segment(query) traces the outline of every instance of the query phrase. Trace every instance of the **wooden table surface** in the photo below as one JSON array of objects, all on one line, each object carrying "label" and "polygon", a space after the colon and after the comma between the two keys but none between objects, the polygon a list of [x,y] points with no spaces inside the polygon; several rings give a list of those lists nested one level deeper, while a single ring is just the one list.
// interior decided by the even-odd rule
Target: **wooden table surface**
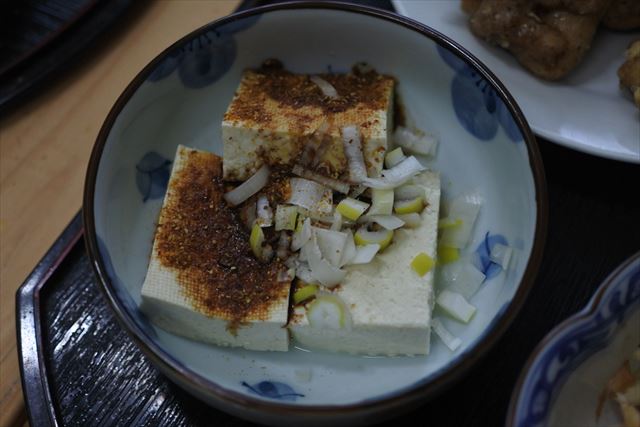
[{"label": "wooden table surface", "polygon": [[240,0],[154,0],[135,7],[120,26],[105,36],[65,74],[49,84],[29,101],[0,119],[0,427],[26,424],[17,353],[14,303],[16,290],[81,206],[85,170],[92,147],[103,120],[121,92],[143,66],[174,41],[196,28],[233,11]]}]

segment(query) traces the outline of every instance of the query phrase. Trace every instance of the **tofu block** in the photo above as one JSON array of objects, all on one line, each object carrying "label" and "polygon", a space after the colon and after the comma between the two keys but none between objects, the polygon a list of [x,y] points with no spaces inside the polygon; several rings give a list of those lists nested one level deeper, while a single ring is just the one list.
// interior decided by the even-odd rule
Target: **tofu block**
[{"label": "tofu block", "polygon": [[224,346],[242,347],[255,350],[287,351],[289,340],[287,325],[290,281],[285,274],[288,269],[277,260],[263,265],[251,253],[248,233],[223,199],[225,189],[222,179],[222,159],[214,154],[179,146],[159,219],[148,269],[142,289],[142,310],[154,324],[172,333],[196,340]]},{"label": "tofu block", "polygon": [[332,289],[326,291],[340,298],[348,310],[351,323],[343,328],[314,328],[309,322],[306,306],[296,306],[289,327],[294,338],[304,347],[331,351],[373,355],[423,355],[429,353],[431,320],[434,301],[434,269],[421,277],[409,266],[417,254],[424,252],[435,260],[436,256],[440,192],[439,174],[432,172],[425,172],[414,179],[415,183],[424,187],[427,206],[421,214],[422,221],[419,227],[412,229],[404,228],[396,230],[392,244],[369,264],[346,266],[347,275],[343,283]]},{"label": "tofu block", "polygon": [[265,162],[270,165],[289,166],[306,158],[317,172],[332,178],[338,178],[347,172],[347,162],[343,148],[341,127],[355,124],[360,129],[363,153],[369,176],[378,176],[383,166],[383,160],[393,123],[394,78],[376,73],[323,74],[319,76],[334,86],[338,94],[336,99],[325,96],[309,75],[295,74],[276,68],[244,72],[238,88],[224,116],[222,124],[223,150],[224,159],[223,174],[226,180],[245,181]]}]

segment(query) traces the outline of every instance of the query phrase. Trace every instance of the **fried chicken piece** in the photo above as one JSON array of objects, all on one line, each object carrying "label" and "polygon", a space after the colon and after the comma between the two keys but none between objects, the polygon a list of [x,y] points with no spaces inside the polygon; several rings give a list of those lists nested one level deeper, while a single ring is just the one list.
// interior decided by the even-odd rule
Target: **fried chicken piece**
[{"label": "fried chicken piece", "polygon": [[610,29],[619,30],[630,30],[640,28],[640,0],[614,0],[603,19],[603,24]]},{"label": "fried chicken piece", "polygon": [[471,10],[470,27],[475,35],[510,51],[524,67],[539,77],[550,80],[556,80],[565,76],[576,67],[589,49],[600,22],[611,0],[490,0],[477,1],[467,0],[462,3],[463,10]]},{"label": "fried chicken piece", "polygon": [[635,40],[629,47],[626,52],[626,60],[618,71],[618,75],[621,85],[628,88],[632,92],[636,106],[640,107],[640,40]]},{"label": "fried chicken piece", "polygon": [[461,6],[464,12],[470,15],[474,13],[480,6],[483,1],[484,0],[462,0],[462,2]]}]

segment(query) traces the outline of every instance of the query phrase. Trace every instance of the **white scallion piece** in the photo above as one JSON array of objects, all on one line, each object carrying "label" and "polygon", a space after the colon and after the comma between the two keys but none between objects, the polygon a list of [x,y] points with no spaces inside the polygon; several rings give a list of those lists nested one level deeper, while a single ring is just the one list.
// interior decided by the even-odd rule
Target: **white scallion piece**
[{"label": "white scallion piece", "polygon": [[297,255],[291,255],[284,261],[285,267],[286,265],[289,269],[293,269],[295,270],[299,264]]},{"label": "white scallion piece", "polygon": [[334,266],[339,267],[346,241],[348,237],[347,233],[319,228],[313,227],[313,231],[316,235],[319,248],[324,259],[328,261]]},{"label": "white scallion piece", "polygon": [[[309,211],[315,211],[325,213],[331,212],[332,206],[332,194],[331,190],[320,184],[310,180],[302,178],[290,178],[291,195],[287,203],[299,206]],[[327,204],[329,211],[327,212]]]},{"label": "white scallion piece", "polygon": [[344,217],[350,220],[355,221],[368,209],[370,205],[368,203],[360,201],[359,200],[347,197],[340,202],[336,207],[336,210]]},{"label": "white scallion piece", "polygon": [[333,217],[333,221],[332,221],[330,229],[334,231],[340,231],[342,227],[343,223],[343,218],[341,214],[336,210],[334,210]]},{"label": "white scallion piece", "polygon": [[372,204],[369,210],[369,215],[388,215],[392,214],[393,210],[394,196],[394,190],[388,189],[372,189]]},{"label": "white scallion piece", "polygon": [[381,178],[367,178],[362,182],[369,187],[380,189],[392,189],[400,186],[405,183],[415,175],[426,169],[413,155],[405,159],[397,165],[390,169],[384,170],[383,169]]},{"label": "white scallion piece", "polygon": [[318,291],[314,300],[308,305],[307,312],[307,317],[312,328],[323,329],[347,329],[351,327],[351,320],[350,313],[346,305],[341,298],[336,295],[329,292]]},{"label": "white scallion piece", "polygon": [[447,215],[442,221],[456,225],[442,229],[440,239],[441,245],[460,249],[466,247],[471,237],[472,231],[482,204],[482,199],[476,192],[465,193],[453,199],[447,206]]},{"label": "white scallion piece", "polygon": [[400,214],[396,215],[398,218],[404,222],[406,227],[410,228],[414,228],[418,227],[421,223],[422,219],[419,213],[410,213],[408,214]]},{"label": "white scallion piece", "polygon": [[346,240],[345,245],[340,263],[340,267],[341,267],[350,263],[352,259],[356,256],[357,250],[354,239],[352,230],[348,230],[347,233],[348,236]]},{"label": "white scallion piece", "polygon": [[372,261],[375,256],[379,251],[381,246],[378,244],[370,244],[366,245],[357,247],[356,253],[354,257],[350,260],[349,265],[361,264],[366,264]]},{"label": "white scallion piece", "polygon": [[384,228],[388,230],[394,230],[399,228],[405,225],[405,222],[397,216],[393,215],[366,215],[359,218],[357,222],[360,223],[364,223],[373,222],[378,224]]},{"label": "white scallion piece", "polygon": [[339,97],[338,93],[334,86],[324,79],[318,76],[314,75],[310,76],[310,80],[319,87],[325,96],[335,99]]},{"label": "white scallion piece", "polygon": [[356,126],[350,126],[342,127],[342,137],[345,155],[347,158],[349,170],[350,180],[355,183],[360,183],[367,179],[367,171],[363,156],[359,131]]},{"label": "white scallion piece", "polygon": [[491,250],[490,255],[490,260],[501,266],[505,270],[507,269],[512,256],[513,251],[511,247],[498,243],[496,243]]},{"label": "white scallion piece", "polygon": [[273,218],[274,216],[272,208],[270,206],[268,198],[263,195],[258,198],[256,206],[256,215],[257,213],[256,223],[262,227],[269,227],[273,225]]},{"label": "white scallion piece", "polygon": [[299,165],[294,165],[292,171],[294,174],[306,179],[312,180],[341,193],[348,194],[350,189],[350,184],[331,178],[325,176],[307,169],[306,169]]},{"label": "white scallion piece", "polygon": [[307,217],[302,224],[299,230],[297,230],[293,235],[291,246],[292,251],[297,251],[303,247],[310,239],[312,234],[311,220]]},{"label": "white scallion piece", "polygon": [[311,275],[320,283],[327,287],[333,287],[341,283],[347,273],[334,266],[322,257],[322,254],[318,245],[316,234],[312,233],[311,239],[303,246],[302,251],[304,251],[311,271]]},{"label": "white scallion piece", "polygon": [[463,342],[457,337],[456,337],[448,330],[446,328],[442,322],[438,317],[433,317],[431,326],[433,331],[443,342],[451,351],[456,351],[460,346]]},{"label": "white scallion piece", "polygon": [[297,207],[288,205],[277,205],[276,209],[275,218],[275,231],[288,230],[294,230],[296,225],[297,213]]},{"label": "white scallion piece", "polygon": [[410,153],[424,155],[434,155],[436,151],[438,143],[437,139],[433,135],[425,134],[424,132],[411,130],[405,127],[399,126],[393,134],[393,139],[395,144],[405,149]]},{"label": "white scallion piece", "polygon": [[448,315],[454,319],[464,323],[468,323],[476,311],[476,308],[472,305],[460,294],[456,292],[453,292],[446,290],[441,291],[436,300],[436,304]]},{"label": "white scallion piece", "polygon": [[364,185],[354,185],[356,186],[352,186],[350,191],[348,195],[350,196],[348,197],[356,198],[360,196],[369,188]]},{"label": "white scallion piece", "polygon": [[247,180],[235,188],[224,195],[225,200],[231,205],[236,206],[248,199],[262,189],[267,183],[269,178],[270,172],[269,166],[265,164],[253,175]]},{"label": "white scallion piece", "polygon": [[279,237],[278,244],[276,252],[276,255],[279,259],[284,260],[288,258],[289,254],[289,250],[291,239],[289,235],[285,231],[281,231]]},{"label": "white scallion piece", "polygon": [[411,184],[406,184],[401,186],[394,189],[394,195],[396,200],[403,200],[414,199],[418,197],[425,198],[425,189],[423,186]]},{"label": "white scallion piece", "polygon": [[389,169],[395,166],[405,159],[406,157],[403,152],[401,147],[398,147],[391,151],[386,154],[384,163],[386,168]]},{"label": "white scallion piece", "polygon": [[470,261],[466,259],[443,265],[439,268],[440,280],[441,284],[449,291],[460,293],[464,298],[469,299],[476,294],[485,279],[485,275]]},{"label": "white scallion piece", "polygon": [[297,267],[295,271],[296,277],[306,283],[311,284],[318,283],[313,276],[309,267],[307,263],[303,262],[299,262]]}]

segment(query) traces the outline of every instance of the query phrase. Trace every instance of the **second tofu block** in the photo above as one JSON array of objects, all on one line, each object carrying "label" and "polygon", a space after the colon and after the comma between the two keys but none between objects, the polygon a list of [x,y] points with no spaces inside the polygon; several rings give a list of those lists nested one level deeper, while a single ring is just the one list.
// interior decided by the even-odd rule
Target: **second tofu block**
[{"label": "second tofu block", "polygon": [[214,154],[179,146],[157,228],[149,266],[142,290],[142,310],[154,324],[170,332],[196,340],[227,346],[237,346],[255,350],[288,351],[289,336],[286,329],[290,286],[290,280],[284,279],[287,268],[276,260],[267,264],[259,263],[251,253],[248,234],[241,224],[236,213],[229,208],[223,198],[225,188],[222,179],[222,159]]},{"label": "second tofu block", "polygon": [[429,353],[431,320],[434,301],[434,269],[421,277],[409,265],[418,253],[424,252],[435,260],[436,254],[440,191],[440,181],[438,173],[426,172],[413,179],[415,183],[424,187],[427,206],[421,214],[422,221],[419,227],[412,229],[399,229],[394,236],[393,243],[370,263],[345,267],[348,272],[344,282],[328,292],[340,298],[351,321],[341,328],[313,327],[307,315],[307,306],[297,306],[289,325],[294,338],[303,346],[315,349],[373,355],[420,355]]},{"label": "second tofu block", "polygon": [[356,125],[361,131],[363,153],[369,176],[378,176],[382,168],[387,143],[393,124],[394,78],[373,72],[319,75],[336,89],[338,97],[334,99],[326,96],[308,75],[290,73],[277,67],[245,72],[235,95],[223,118],[222,129],[224,158],[223,173],[226,180],[245,181],[265,162],[271,165],[285,165],[290,167],[300,160],[306,147],[310,144],[315,144],[312,155],[319,155],[314,169],[326,176],[337,178],[347,172],[347,162],[343,149],[341,128],[350,125]]}]

